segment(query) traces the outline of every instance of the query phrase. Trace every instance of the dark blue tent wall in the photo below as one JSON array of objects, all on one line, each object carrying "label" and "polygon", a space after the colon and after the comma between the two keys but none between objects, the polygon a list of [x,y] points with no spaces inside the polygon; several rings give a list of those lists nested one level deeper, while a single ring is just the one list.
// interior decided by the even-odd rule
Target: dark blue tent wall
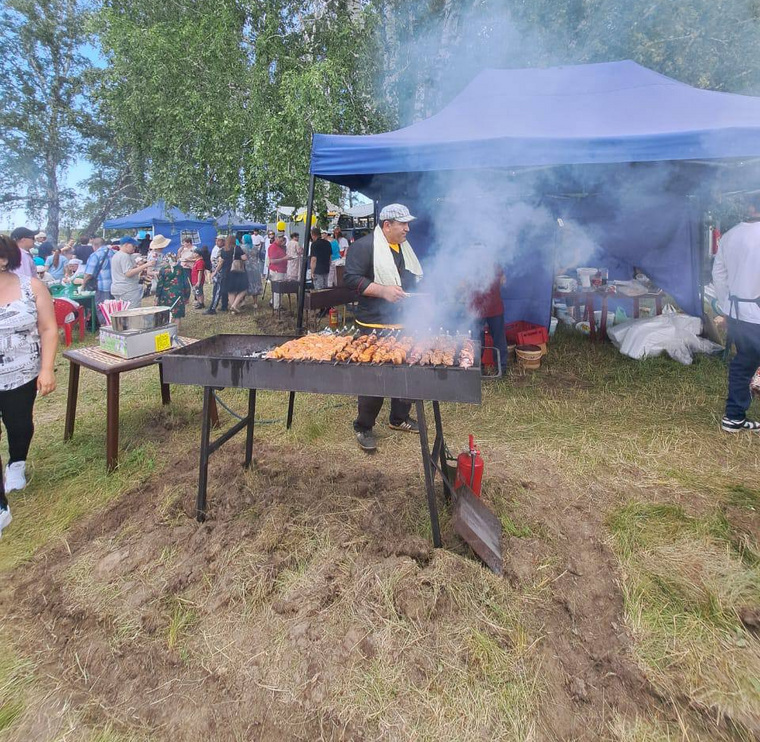
[{"label": "dark blue tent wall", "polygon": [[[602,190],[615,189],[625,208],[611,208],[604,198],[584,198],[566,215],[590,229],[599,245],[599,262],[616,266],[624,273],[636,265],[672,294],[686,311],[699,314],[698,269],[694,258],[698,231],[697,212],[686,199],[696,191],[695,180],[705,183],[715,178],[711,162],[760,157],[760,98],[695,89],[628,61],[544,69],[484,70],[440,113],[400,130],[371,136],[314,135],[310,173],[355,189],[382,204],[400,200],[421,216],[436,211],[425,174],[481,171],[485,180],[497,171],[525,172],[544,167],[557,182],[559,169],[569,165],[592,174],[613,164],[644,163],[656,176],[633,197],[625,184],[629,172],[621,167],[623,177],[603,185]],[[548,321],[553,267],[536,254],[508,267],[512,277],[505,291],[507,317]],[[657,173],[662,164],[678,162],[694,167],[699,176],[673,182]],[[411,242],[423,252],[436,246],[424,244],[431,231],[424,221],[414,223]]]},{"label": "dark blue tent wall", "polygon": [[159,234],[171,239],[167,251],[176,252],[179,248],[182,231],[193,231],[198,232],[200,243],[212,247],[216,236],[216,228],[211,219],[201,219],[185,214],[178,209],[174,208],[167,210],[164,201],[158,201],[147,208],[130,215],[105,221],[103,227],[107,230],[129,230],[150,228],[154,236]]}]

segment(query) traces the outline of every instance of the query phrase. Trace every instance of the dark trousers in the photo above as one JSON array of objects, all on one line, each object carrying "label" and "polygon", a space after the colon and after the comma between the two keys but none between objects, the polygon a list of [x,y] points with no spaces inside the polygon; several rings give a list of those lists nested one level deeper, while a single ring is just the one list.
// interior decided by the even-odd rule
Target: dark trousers
[{"label": "dark trousers", "polygon": [[494,346],[499,352],[501,367],[502,371],[506,371],[508,363],[507,345],[506,341],[504,315],[502,314],[487,317],[480,320],[475,336],[480,335],[481,346],[485,345],[485,339],[484,326],[487,326],[490,333],[493,339]]},{"label": "dark trousers", "polygon": [[728,374],[728,393],[725,409],[725,416],[731,419],[740,420],[744,419],[751,402],[750,381],[760,365],[760,325],[728,318],[729,335],[735,344],[737,352],[730,364]]},{"label": "dark trousers", "polygon": [[[358,416],[354,423],[354,429],[358,432],[367,432],[371,431],[384,402],[384,398],[364,396],[358,396]],[[391,399],[390,420],[391,424],[399,424],[405,421],[409,416],[412,404],[409,400]]]},{"label": "dark trousers", "polygon": [[[358,413],[357,418],[354,422],[354,430],[358,432],[367,432],[371,431],[384,402],[384,397],[358,396]],[[391,405],[389,421],[393,424],[399,424],[405,421],[409,416],[412,404],[410,401],[401,399],[391,399]],[[372,330],[368,328],[362,328],[361,335],[371,334]]]},{"label": "dark trousers", "polygon": [[216,310],[221,300],[221,310],[225,312],[228,308],[227,274],[220,272],[214,280],[212,298],[210,306],[210,310]]},{"label": "dark trousers", "polygon": [[[9,453],[9,463],[13,463],[26,460],[34,431],[33,416],[33,408],[37,392],[37,378],[22,386],[8,391],[0,391],[0,416],[7,432]],[[2,472],[0,472],[0,506],[6,506],[8,502],[5,498]],[[0,468],[3,466],[0,460]]]}]

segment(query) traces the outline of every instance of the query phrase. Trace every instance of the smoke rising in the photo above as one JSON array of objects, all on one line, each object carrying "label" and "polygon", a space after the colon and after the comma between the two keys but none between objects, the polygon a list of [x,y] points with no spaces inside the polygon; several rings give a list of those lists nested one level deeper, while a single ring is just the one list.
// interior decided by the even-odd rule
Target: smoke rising
[{"label": "smoke rising", "polygon": [[[718,181],[713,170],[677,163],[552,168],[536,172],[472,171],[465,160],[456,172],[423,174],[407,192],[383,189],[383,203],[402,200],[420,219],[413,223],[409,239],[420,255],[426,276],[420,290],[430,297],[409,302],[405,324],[423,332],[443,326],[466,329],[475,321],[466,297],[473,289],[486,290],[500,267],[508,280],[503,293],[525,307],[542,307],[548,317],[550,299],[547,295],[531,297],[527,281],[538,274],[549,277],[586,265],[608,266],[615,278],[631,278],[634,266],[616,255],[616,239],[639,244],[642,256],[657,268],[656,250],[663,249],[687,227],[688,209],[703,210],[716,199],[712,191]],[[484,68],[534,67],[629,59],[690,84],[742,92],[760,92],[760,47],[748,40],[743,46],[743,59],[731,54],[736,69],[733,73],[709,51],[715,40],[702,26],[690,29],[688,57],[682,29],[690,14],[737,19],[743,39],[747,29],[760,30],[757,17],[749,0],[689,0],[687,14],[679,4],[623,3],[605,0],[588,3],[535,3],[510,7],[494,0],[397,3],[387,0],[379,69],[386,70],[378,85],[400,127],[431,116],[448,103]],[[666,267],[651,277],[667,283]],[[470,112],[472,116],[488,116],[486,100],[484,109]],[[697,59],[693,50],[703,42],[704,54]],[[660,242],[651,239],[656,224]],[[750,168],[754,176],[760,176],[757,165]],[[693,197],[686,209],[685,193]]]},{"label": "smoke rising", "polygon": [[472,305],[473,293],[487,291],[503,270],[508,294],[520,293],[517,283],[536,269],[561,272],[565,267],[592,264],[598,247],[591,235],[579,223],[564,218],[560,227],[555,211],[532,192],[525,180],[510,183],[506,178],[492,175],[488,180],[472,174],[454,176],[449,173],[428,178],[428,192],[440,195],[425,202],[426,212],[420,214],[420,229],[414,221],[409,237],[411,245],[427,244],[427,251],[422,259],[424,276],[420,289],[426,299],[412,300],[404,316],[404,324],[420,334],[441,328],[465,332],[477,326],[477,315]]}]

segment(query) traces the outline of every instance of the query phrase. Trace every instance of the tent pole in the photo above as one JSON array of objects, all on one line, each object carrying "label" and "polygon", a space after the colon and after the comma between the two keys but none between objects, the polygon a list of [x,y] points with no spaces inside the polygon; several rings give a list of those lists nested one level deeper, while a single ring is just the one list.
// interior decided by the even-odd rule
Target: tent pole
[{"label": "tent pole", "polygon": [[[307,204],[306,221],[305,229],[303,262],[301,266],[301,272],[299,289],[296,333],[300,336],[303,330],[303,317],[305,300],[306,280],[307,269],[309,258],[309,247],[311,236],[311,223],[313,207],[315,180],[314,174],[310,174]],[[290,392],[289,397],[286,428],[290,429],[292,424],[295,398],[295,392]]]},{"label": "tent pole", "polygon": [[297,335],[301,334],[303,330],[303,318],[305,298],[306,278],[309,256],[309,248],[311,236],[311,225],[313,206],[315,183],[315,174],[310,174],[307,205],[304,246],[303,262],[301,266],[301,272],[299,289],[296,331]]}]

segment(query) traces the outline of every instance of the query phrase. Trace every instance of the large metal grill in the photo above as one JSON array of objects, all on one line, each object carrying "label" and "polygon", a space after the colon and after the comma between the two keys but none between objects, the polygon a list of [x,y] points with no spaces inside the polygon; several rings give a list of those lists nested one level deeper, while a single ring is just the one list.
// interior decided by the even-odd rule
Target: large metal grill
[{"label": "large metal grill", "polygon": [[[203,386],[204,392],[197,505],[197,519],[205,519],[209,456],[240,431],[246,429],[245,466],[252,466],[256,399],[258,389],[290,392],[288,427],[292,421],[295,392],[402,398],[414,401],[420,429],[420,442],[434,546],[442,546],[434,481],[437,472],[441,476],[444,497],[456,496],[448,479],[446,453],[439,401],[479,404],[481,400],[481,374],[479,353],[477,347],[473,367],[372,364],[277,360],[265,358],[266,352],[288,341],[292,337],[261,335],[216,335],[163,355],[160,359],[165,383]],[[458,531],[495,572],[501,573],[500,527],[495,516],[484,510],[473,496],[477,519]],[[247,415],[212,441],[211,425],[215,388],[249,388]],[[426,422],[425,401],[432,401],[435,434],[431,447]],[[491,534],[477,524],[484,519],[490,523]]]},{"label": "large metal grill", "polygon": [[361,395],[419,400],[430,400],[479,404],[481,400],[481,371],[477,352],[474,366],[467,369],[451,366],[431,366],[274,360],[261,357],[265,352],[291,339],[283,336],[222,334],[214,336],[164,355],[161,359],[165,383],[329,394]]}]

